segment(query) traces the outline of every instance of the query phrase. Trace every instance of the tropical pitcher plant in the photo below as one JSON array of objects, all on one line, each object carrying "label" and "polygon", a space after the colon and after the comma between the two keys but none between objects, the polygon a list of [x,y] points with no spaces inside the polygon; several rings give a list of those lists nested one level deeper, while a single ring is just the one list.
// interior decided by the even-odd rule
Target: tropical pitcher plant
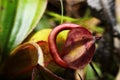
[{"label": "tropical pitcher plant", "polygon": [[[64,76],[70,76],[68,73],[64,75],[65,70],[71,70],[73,74],[77,71],[83,72],[83,74],[82,74],[78,72],[80,74],[76,77],[74,77],[76,75],[72,75],[75,80],[84,80],[84,70],[86,66],[90,63],[94,54],[96,48],[95,43],[96,41],[100,39],[100,37],[98,36],[93,36],[91,32],[85,28],[79,25],[72,23],[63,23],[59,25],[52,29],[44,29],[39,31],[29,38],[29,40],[25,41],[24,41],[27,36],[31,33],[42,16],[47,4],[47,0],[15,0],[12,2],[5,0],[3,0],[1,6],[3,7],[2,14],[0,14],[1,17],[0,22],[0,50],[0,78],[3,79],[15,80],[17,79],[21,80],[25,79],[31,80],[29,79],[36,80],[72,80],[74,79],[69,79]],[[34,8],[30,6],[33,4]],[[8,14],[12,16],[7,16]],[[33,10],[32,12],[30,11]],[[32,13],[27,13],[30,12]]]}]

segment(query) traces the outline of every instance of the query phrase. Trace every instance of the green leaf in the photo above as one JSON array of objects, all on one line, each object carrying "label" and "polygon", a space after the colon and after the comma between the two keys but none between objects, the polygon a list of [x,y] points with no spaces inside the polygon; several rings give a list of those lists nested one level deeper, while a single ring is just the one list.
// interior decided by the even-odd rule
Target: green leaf
[{"label": "green leaf", "polygon": [[[48,14],[49,15],[53,17],[54,17],[55,20],[60,21],[61,17],[61,15],[58,14],[53,12],[47,12]],[[63,21],[68,22],[73,22],[78,20],[79,19],[75,19],[67,16],[63,16],[62,19],[63,17]]]},{"label": "green leaf", "polygon": [[[88,65],[86,69],[87,69],[86,72],[86,80],[97,80],[97,77],[94,71],[90,65]],[[101,77],[102,74],[99,66],[95,63],[93,63],[95,69],[99,76],[100,75]]]},{"label": "green leaf", "polygon": [[44,12],[47,4],[47,0],[2,0],[1,3],[0,8],[1,6],[0,22],[0,51],[1,51],[0,53],[2,53],[2,57],[6,57],[7,53],[9,53],[10,50],[14,48],[24,40],[31,31],[35,28],[37,23],[38,23]]}]

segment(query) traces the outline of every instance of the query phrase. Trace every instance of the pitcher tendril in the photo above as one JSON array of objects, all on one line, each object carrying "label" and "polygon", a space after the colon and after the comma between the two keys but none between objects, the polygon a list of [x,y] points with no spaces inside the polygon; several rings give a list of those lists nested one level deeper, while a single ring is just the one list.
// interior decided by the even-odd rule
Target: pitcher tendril
[{"label": "pitcher tendril", "polygon": [[63,22],[63,12],[64,14],[63,8],[63,4],[62,0],[60,0],[61,8],[61,25]]}]

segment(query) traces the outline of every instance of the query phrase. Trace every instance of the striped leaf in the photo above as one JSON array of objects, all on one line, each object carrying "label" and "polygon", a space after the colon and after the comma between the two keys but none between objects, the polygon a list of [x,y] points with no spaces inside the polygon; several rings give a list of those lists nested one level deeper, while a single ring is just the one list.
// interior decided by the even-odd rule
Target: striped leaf
[{"label": "striped leaf", "polygon": [[1,10],[0,19],[0,42],[1,40],[0,45],[0,54],[1,54],[3,58],[7,56],[5,55],[8,55],[9,51],[14,48],[24,40],[28,35],[36,26],[36,25],[42,16],[45,10],[47,4],[47,0],[2,0],[0,6]]}]

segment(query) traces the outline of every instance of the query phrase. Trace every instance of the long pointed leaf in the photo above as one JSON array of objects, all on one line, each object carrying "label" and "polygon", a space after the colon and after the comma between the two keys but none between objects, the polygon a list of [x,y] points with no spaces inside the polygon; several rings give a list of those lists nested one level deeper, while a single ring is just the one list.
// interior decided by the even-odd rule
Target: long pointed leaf
[{"label": "long pointed leaf", "polygon": [[6,0],[2,0],[2,1],[1,5],[2,9],[0,16],[1,17],[0,20],[0,42],[1,40],[0,45],[1,53],[7,54],[8,52],[22,42],[32,30],[33,30],[40,19],[42,15],[45,10],[47,2],[47,0],[11,0],[13,1],[9,0],[10,1]]}]

